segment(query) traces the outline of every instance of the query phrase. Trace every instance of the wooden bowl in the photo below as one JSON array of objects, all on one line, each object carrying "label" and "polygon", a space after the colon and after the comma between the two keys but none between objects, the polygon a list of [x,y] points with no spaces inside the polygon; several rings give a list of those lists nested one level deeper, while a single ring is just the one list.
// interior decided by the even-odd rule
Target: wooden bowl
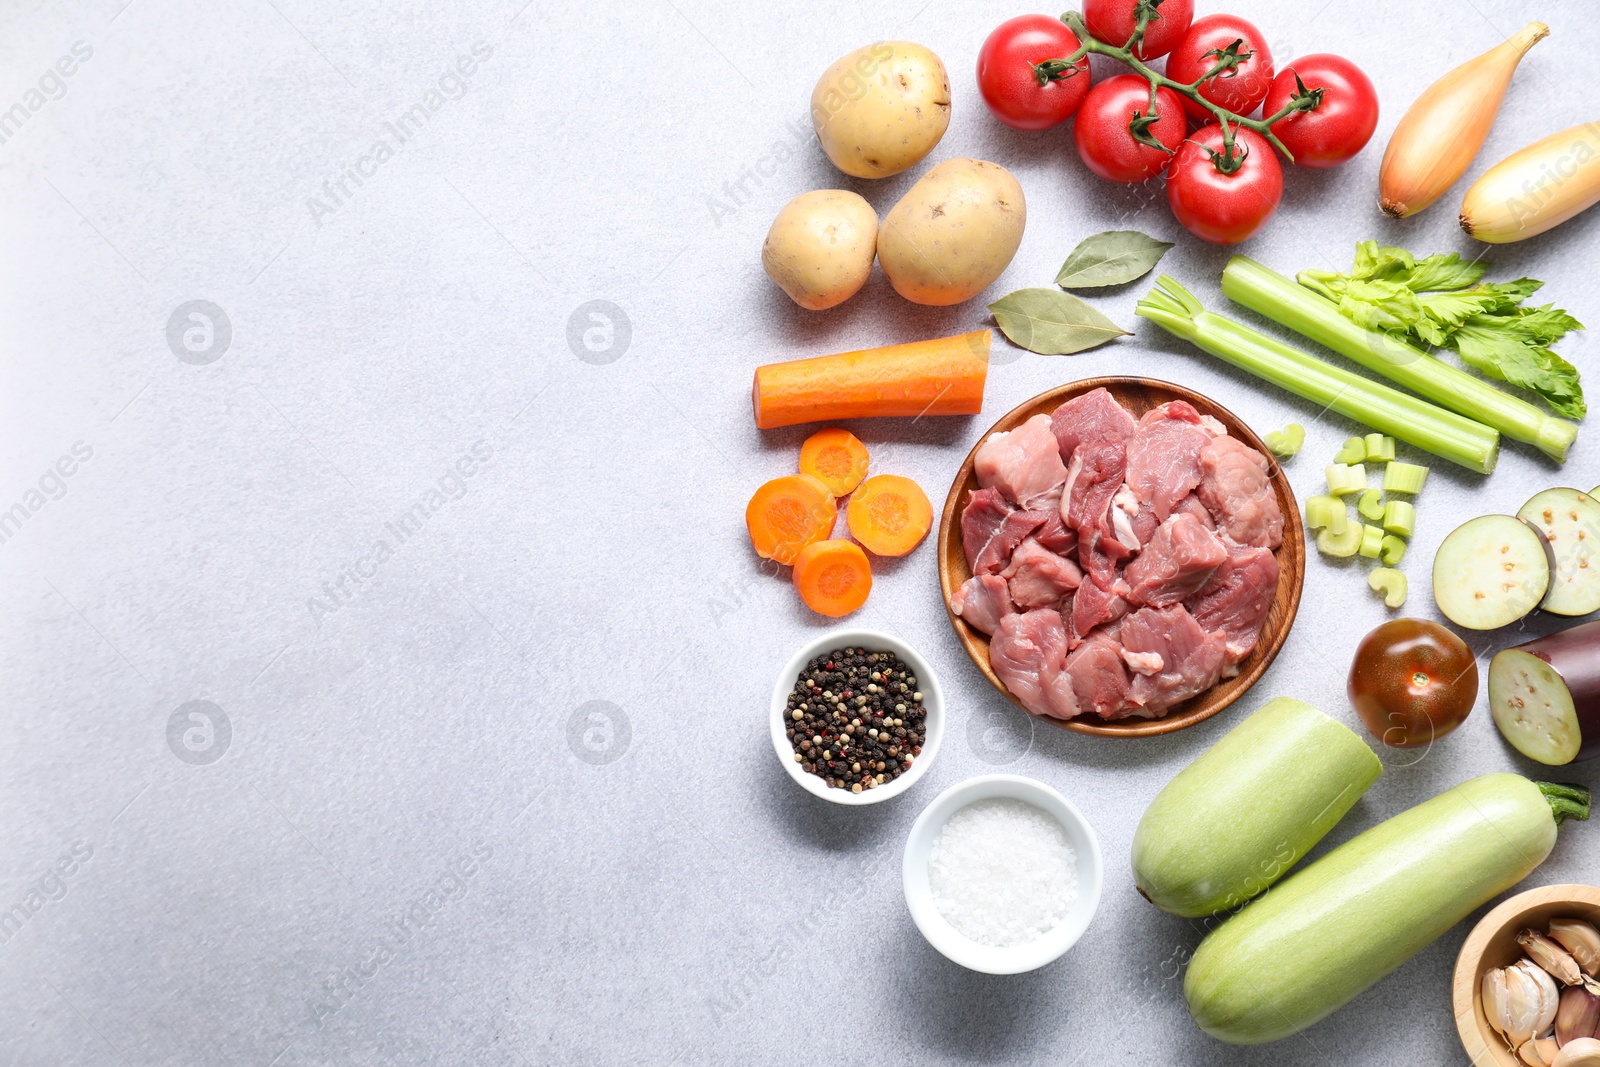
[{"label": "wooden bowl", "polygon": [[1551,918],[1579,918],[1600,926],[1600,887],[1577,884],[1558,884],[1533,889],[1507,899],[1484,916],[1469,934],[1458,955],[1452,983],[1452,1005],[1460,1039],[1474,1067],[1525,1067],[1520,1059],[1507,1048],[1505,1041],[1486,1019],[1479,999],[1483,974],[1491,968],[1509,966],[1526,954],[1513,940],[1520,931],[1531,926],[1542,933]]},{"label": "wooden bowl", "polygon": [[[1172,400],[1186,400],[1202,414],[1216,417],[1231,435],[1273,459],[1261,439],[1234,414],[1203,395],[1173,383],[1140,377],[1109,376],[1083,379],[1040,394],[1000,418],[969,452],[953,483],[942,514],[938,545],[940,582],[949,618],[968,655],[992,684],[1027,714],[991,669],[988,652],[989,638],[949,610],[954,592],[970,575],[961,539],[960,514],[970,492],[977,489],[973,456],[990,433],[1013,429],[1036,414],[1048,414],[1069,398],[1103,387],[1136,416]],[[1240,697],[1268,667],[1286,639],[1300,602],[1304,575],[1304,535],[1298,505],[1286,476],[1274,461],[1270,476],[1284,520],[1283,544],[1275,553],[1281,569],[1277,591],[1255,650],[1239,664],[1240,673],[1171,708],[1165,716],[1154,719],[1133,718],[1109,721],[1087,716],[1065,721],[1041,715],[1036,718],[1073,731],[1111,737],[1153,736],[1185,728],[1218,713]]]}]

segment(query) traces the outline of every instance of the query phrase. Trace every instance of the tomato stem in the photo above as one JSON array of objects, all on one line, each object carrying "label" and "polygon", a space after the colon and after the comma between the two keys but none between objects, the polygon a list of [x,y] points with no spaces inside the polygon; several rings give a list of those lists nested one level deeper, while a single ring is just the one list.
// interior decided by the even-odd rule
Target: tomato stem
[{"label": "tomato stem", "polygon": [[1228,110],[1199,95],[1199,85],[1223,74],[1234,76],[1238,64],[1251,57],[1252,52],[1241,52],[1244,42],[1239,38],[1224,49],[1215,49],[1206,54],[1219,56],[1217,62],[1209,72],[1193,83],[1180,83],[1149,67],[1135,53],[1150,20],[1160,15],[1153,10],[1161,0],[1139,0],[1135,32],[1124,47],[1111,46],[1090,34],[1078,12],[1068,11],[1059,16],[1081,43],[1067,59],[1042,61],[1034,71],[1050,65],[1074,66],[1092,52],[1123,62],[1148,81],[1151,88],[1150,111],[1136,114],[1130,119],[1129,130],[1136,141],[1169,151],[1148,133],[1149,126],[1160,117],[1156,105],[1156,91],[1163,86],[1194,102],[1211,113],[1224,129],[1224,149],[1222,161],[1213,152],[1213,159],[1224,173],[1236,172],[1244,157],[1233,158],[1234,128],[1243,127],[1260,134],[1292,163],[1294,156],[1272,132],[1272,126],[1295,112],[1311,110],[1321,104],[1323,88],[1306,89],[1297,77],[1297,93],[1277,112],[1261,119],[1251,119]]}]

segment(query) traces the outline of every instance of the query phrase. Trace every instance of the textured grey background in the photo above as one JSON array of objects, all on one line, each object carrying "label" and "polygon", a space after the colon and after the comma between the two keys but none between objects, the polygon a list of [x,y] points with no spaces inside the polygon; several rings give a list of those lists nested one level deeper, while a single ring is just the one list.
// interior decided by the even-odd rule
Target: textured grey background
[{"label": "textured grey background", "polygon": [[[971,154],[1012,167],[1029,197],[1026,239],[993,294],[1048,282],[1075,241],[1109,227],[1135,227],[1179,241],[1163,265],[1212,304],[1225,253],[1182,235],[1154,189],[1111,188],[1080,168],[1066,131],[1018,135],[988,119],[971,74],[981,38],[1015,7],[941,0],[821,7],[679,1],[586,4],[110,1],[8,5],[0,15],[0,109],[21,101],[74,45],[91,51],[0,145],[0,506],[33,512],[0,546],[0,631],[6,715],[0,754],[0,905],[27,914],[0,946],[0,1062],[27,1064],[708,1063],[1460,1063],[1446,985],[1466,924],[1302,1039],[1255,1051],[1217,1045],[1186,1020],[1177,977],[1200,932],[1136,898],[1125,861],[1142,806],[1172,774],[1268,695],[1293,694],[1353,722],[1341,693],[1353,643],[1386,614],[1355,570],[1310,560],[1301,618],[1277,663],[1241,706],[1176,737],[1113,743],[1030,725],[985,684],[957,647],[939,600],[931,545],[886,566],[860,622],[901,633],[941,668],[953,725],[939,761],[912,794],[871,810],[840,810],[801,794],[772,759],[764,714],[775,671],[821,625],[750,553],[739,516],[751,489],[792,466],[804,429],[757,434],[746,394],[757,363],[974,328],[983,305],[927,309],[902,303],[880,276],[835,312],[801,313],[761,276],[758,246],[777,207],[812,187],[856,187],[884,212],[918,172],[875,184],[841,180],[810,139],[806,102],[815,77],[844,51],[889,36],[926,42],[952,72],[953,124],[931,160]],[[1079,947],[1042,972],[1002,979],[962,972],[923,943],[903,908],[897,866],[904,833],[922,805],[961,778],[1002,768],[1040,777],[1078,803],[1101,835],[1110,871],[1100,915]],[[1343,171],[1291,174],[1279,219],[1245,250],[1282,269],[1347,263],[1354,240],[1375,235],[1427,250],[1471,247],[1453,225],[1459,190],[1416,221],[1385,223],[1373,206],[1380,148],[1403,108],[1431,79],[1517,28],[1524,5],[1484,0],[1387,5],[1314,1],[1230,5],[1265,28],[1277,57],[1335,50],[1373,72],[1386,108],[1373,146]],[[1310,438],[1290,473],[1303,495],[1349,428],[1139,326],[1137,336],[1078,358],[1003,353],[981,418],[857,424],[878,469],[913,476],[940,502],[961,457],[990,421],[1034,393],[1088,373],[1145,373],[1204,389],[1263,431],[1299,418]],[[1583,4],[1541,4],[1555,33],[1526,60],[1477,171],[1535,136],[1593,117],[1596,34]],[[1425,561],[1457,519],[1516,506],[1536,487],[1600,482],[1591,427],[1564,472],[1514,446],[1488,480],[1435,468],[1409,564],[1414,613],[1431,613]],[[1426,755],[1386,756],[1387,773],[1333,836],[1338,840],[1478,772],[1533,769],[1502,745],[1481,707],[1463,729]],[[1498,275],[1535,274],[1580,319],[1600,321],[1595,215],[1493,257]],[[1528,884],[1600,880],[1600,826],[1575,826]],[[1142,283],[1098,301],[1127,327]],[[391,126],[418,103],[438,104],[400,140]],[[477,46],[482,62],[464,83],[441,77]],[[402,539],[389,528],[420,500],[425,514]],[[184,317],[195,299],[220,307],[210,324]],[[1600,786],[1595,764],[1560,775]],[[1476,637],[1480,651],[1524,635]]]}]

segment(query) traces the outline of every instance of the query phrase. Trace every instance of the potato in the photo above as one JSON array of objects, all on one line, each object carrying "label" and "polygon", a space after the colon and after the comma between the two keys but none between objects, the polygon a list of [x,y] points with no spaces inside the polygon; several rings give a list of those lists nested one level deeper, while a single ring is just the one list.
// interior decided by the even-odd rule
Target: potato
[{"label": "potato", "polygon": [[939,143],[949,123],[950,95],[948,75],[940,59],[926,47],[905,41],[888,41],[866,46],[838,59],[820,78],[811,97],[813,125],[826,155],[842,171],[855,177],[880,178],[900,173],[922,160]]},{"label": "potato", "polygon": [[781,209],[769,230],[762,249],[762,262],[768,276],[799,306],[815,311],[833,307],[857,293],[869,278],[876,247],[879,219],[868,201],[852,191],[818,190],[797,196]]},{"label": "potato", "polygon": [[1019,246],[1027,217],[1022,189],[1013,175],[996,163],[960,158],[942,162],[927,172],[884,217],[878,235],[878,260],[897,293],[918,304],[942,306],[964,302],[984,290],[1006,269]]}]

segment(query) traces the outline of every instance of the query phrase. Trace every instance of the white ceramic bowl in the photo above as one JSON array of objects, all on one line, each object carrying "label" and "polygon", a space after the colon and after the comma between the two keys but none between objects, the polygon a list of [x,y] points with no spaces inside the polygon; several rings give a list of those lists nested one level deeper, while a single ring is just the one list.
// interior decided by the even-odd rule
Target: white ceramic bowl
[{"label": "white ceramic bowl", "polygon": [[[1057,791],[1031,778],[1009,774],[991,774],[968,779],[945,790],[919,816],[908,835],[902,869],[905,896],[913,921],[931,945],[950,960],[974,971],[993,974],[1012,974],[1034,970],[1057,959],[1081,938],[1097,910],[1103,886],[1103,860],[1096,833],[1075,807]],[[998,947],[980,944],[955,929],[939,912],[933,899],[928,870],[932,842],[951,816],[972,803],[993,798],[1011,798],[1034,804],[1059,821],[1076,856],[1077,898],[1060,924],[1037,940],[1020,946]]]},{"label": "white ceramic bowl", "polygon": [[[883,802],[908,790],[927,770],[938,753],[944,727],[944,706],[941,687],[933,667],[908,644],[889,634],[868,629],[842,628],[825,632],[803,645],[783,668],[774,687],[769,712],[771,738],[776,755],[790,777],[809,793],[836,804],[859,806]],[[925,716],[925,739],[911,769],[881,786],[857,794],[845,789],[829,787],[820,777],[806,772],[794,758],[794,748],[786,735],[785,717],[788,698],[803,667],[815,656],[840,648],[860,646],[872,651],[893,653],[912,669],[923,697]]]}]

